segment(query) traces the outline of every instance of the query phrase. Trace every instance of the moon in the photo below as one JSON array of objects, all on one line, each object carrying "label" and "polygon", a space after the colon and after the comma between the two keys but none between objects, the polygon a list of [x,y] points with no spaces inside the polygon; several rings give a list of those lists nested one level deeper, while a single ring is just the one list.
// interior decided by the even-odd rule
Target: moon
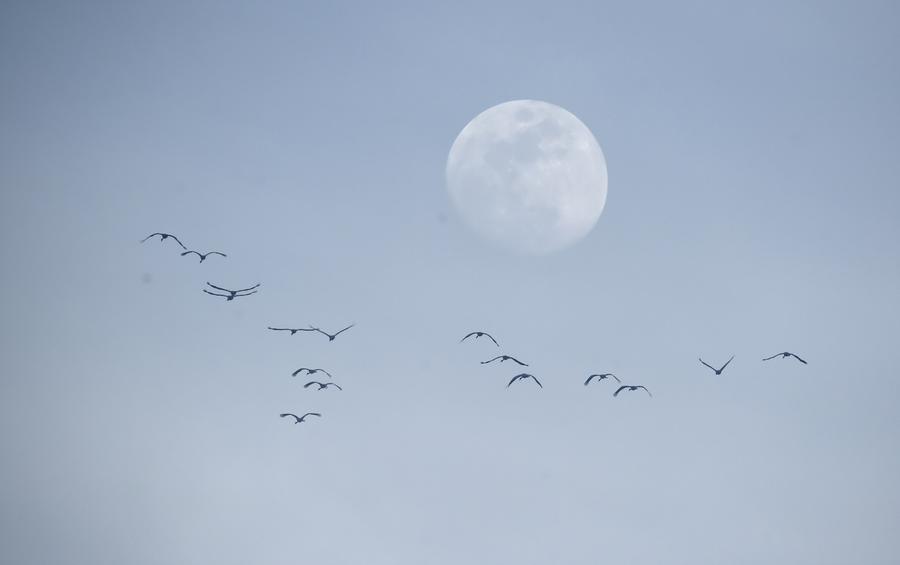
[{"label": "moon", "polygon": [[575,115],[558,106],[537,100],[514,100],[488,108],[469,122],[457,136],[449,152],[446,169],[447,188],[456,209],[471,229],[498,246],[522,254],[544,255],[569,247],[586,236],[596,224],[604,207],[607,193],[607,169],[603,152],[591,132]]}]

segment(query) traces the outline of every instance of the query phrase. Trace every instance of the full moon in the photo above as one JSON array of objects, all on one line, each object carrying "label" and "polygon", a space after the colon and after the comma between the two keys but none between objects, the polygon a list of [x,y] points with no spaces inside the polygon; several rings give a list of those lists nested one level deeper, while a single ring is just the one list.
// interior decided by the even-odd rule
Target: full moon
[{"label": "full moon", "polygon": [[546,254],[566,248],[585,237],[595,225],[604,207],[607,193],[607,172],[605,158],[599,145],[589,129],[574,115],[562,108],[542,101],[516,100],[493,106],[472,119],[460,132],[450,149],[446,169],[447,186],[453,203],[465,221],[474,231],[503,248],[526,254]]}]

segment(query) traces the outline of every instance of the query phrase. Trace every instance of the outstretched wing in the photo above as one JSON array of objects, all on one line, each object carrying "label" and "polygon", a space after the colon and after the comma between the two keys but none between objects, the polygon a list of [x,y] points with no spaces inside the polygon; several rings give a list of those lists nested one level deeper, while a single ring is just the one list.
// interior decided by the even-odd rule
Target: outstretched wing
[{"label": "outstretched wing", "polygon": [[234,297],[243,297],[251,295],[256,293],[259,292],[255,290],[251,292],[247,292],[244,294],[238,294],[238,292],[243,292],[241,291],[235,291]]},{"label": "outstretched wing", "polygon": [[807,364],[807,362],[798,356],[792,353],[790,355],[797,359],[799,361],[804,364]]},{"label": "outstretched wing", "polygon": [[499,346],[498,342],[494,339],[494,337],[489,334],[485,332],[482,332],[482,334],[488,337],[495,345],[495,346],[499,347]]},{"label": "outstretched wing", "polygon": [[300,422],[302,419],[296,415],[292,413],[283,413],[279,415],[279,416],[283,418],[286,417],[291,417],[295,418],[296,422]]},{"label": "outstretched wing", "polygon": [[522,378],[522,375],[516,375],[510,380],[507,386],[507,388],[514,382],[519,379]]},{"label": "outstretched wing", "polygon": [[211,287],[213,288],[224,292],[233,293],[240,292],[238,291],[231,291],[231,290],[216,286],[211,283],[207,281],[206,284]]},{"label": "outstretched wing", "polygon": [[166,235],[169,237],[170,237],[176,241],[183,249],[187,250],[186,246],[175,236],[170,234],[164,234]]},{"label": "outstretched wing", "polygon": [[206,254],[207,255],[219,255],[223,257],[227,257],[227,255],[223,253],[215,251],[211,251]]},{"label": "outstretched wing", "polygon": [[722,367],[719,371],[720,372],[724,370],[730,362],[734,359],[734,354]]},{"label": "outstretched wing", "polygon": [[477,332],[470,332],[470,333],[463,337],[460,341],[460,343],[461,343],[470,337],[479,333]]},{"label": "outstretched wing", "polygon": [[302,417],[304,418],[308,416],[312,416],[321,417],[321,414],[319,413],[307,413]]},{"label": "outstretched wing", "polygon": [[539,387],[543,388],[543,387],[539,380],[533,375],[529,375],[539,386]]},{"label": "outstretched wing", "polygon": [[192,254],[195,254],[202,259],[203,257],[203,255],[196,251],[192,250],[188,251],[187,251],[180,253],[182,254],[179,255],[184,256],[194,253]]},{"label": "outstretched wing", "polygon": [[635,388],[640,388],[646,391],[649,396],[652,397],[652,395],[648,389],[644,386],[643,385],[639,385]]},{"label": "outstretched wing", "polygon": [[304,367],[305,368],[300,368],[296,370],[292,373],[292,376],[295,377],[303,371],[308,369]]},{"label": "outstretched wing", "polygon": [[338,390],[342,390],[342,387],[341,387],[335,383],[325,383],[325,388],[327,388],[329,386],[333,386],[337,388]]},{"label": "outstretched wing", "polygon": [[333,378],[333,376],[327,371],[323,369],[318,369],[318,371],[322,372],[330,378]]},{"label": "outstretched wing", "polygon": [[715,372],[716,371],[718,371],[715,368],[705,362],[700,358],[697,359],[701,362],[701,363]]},{"label": "outstretched wing", "polygon": [[780,353],[773,355],[773,356],[762,359],[764,361],[770,360],[780,356],[783,354],[781,353]]},{"label": "outstretched wing", "polygon": [[318,381],[311,381],[302,386],[304,389],[315,384],[316,386],[317,384],[320,388],[323,386],[322,383],[316,382]]},{"label": "outstretched wing", "polygon": [[292,329],[288,328],[283,328],[267,327],[267,329],[274,331],[293,331]]},{"label": "outstretched wing", "polygon": [[352,324],[346,327],[334,334],[334,337],[336,337],[342,333],[350,329],[356,325],[354,324]]},{"label": "outstretched wing", "polygon": [[515,358],[511,356],[506,356],[508,359],[513,361],[521,366],[528,366],[528,364],[522,362]]},{"label": "outstretched wing", "polygon": [[257,283],[257,284],[251,287],[244,289],[236,290],[232,292],[238,293],[241,292],[245,292],[253,290],[259,287],[261,283]]},{"label": "outstretched wing", "polygon": [[621,380],[615,375],[611,373],[608,375],[615,379],[617,382],[621,384]]},{"label": "outstretched wing", "polygon": [[584,385],[586,386],[590,383],[593,378],[598,376],[600,376],[596,374],[592,374],[584,381]]},{"label": "outstretched wing", "polygon": [[502,358],[504,356],[497,356],[487,361],[482,361],[481,364],[487,364]]},{"label": "outstretched wing", "polygon": [[614,392],[613,396],[616,397],[622,391],[629,388],[628,386],[621,386]]},{"label": "outstretched wing", "polygon": [[206,293],[215,296],[223,297],[228,298],[232,295],[229,294],[222,294],[211,292],[205,289],[201,289]]},{"label": "outstretched wing", "polygon": [[162,236],[163,234],[158,232],[148,235],[146,238],[142,239],[140,243],[143,243],[151,238],[155,236]]}]

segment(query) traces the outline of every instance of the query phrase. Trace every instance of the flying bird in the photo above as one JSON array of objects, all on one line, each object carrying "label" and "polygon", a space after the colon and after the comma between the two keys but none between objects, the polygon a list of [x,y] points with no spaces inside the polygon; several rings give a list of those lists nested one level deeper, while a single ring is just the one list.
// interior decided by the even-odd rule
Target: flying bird
[{"label": "flying bird", "polygon": [[260,282],[255,285],[246,289],[232,290],[220,287],[212,284],[207,281],[206,284],[211,287],[215,289],[220,291],[229,293],[233,296],[243,292],[247,292],[256,289],[260,286]]},{"label": "flying bird", "polygon": [[763,359],[763,361],[770,360],[780,356],[782,358],[793,357],[802,363],[807,365],[807,362],[795,354],[788,352],[781,352],[783,353],[778,353],[770,357]]},{"label": "flying bird", "polygon": [[267,329],[274,331],[290,331],[291,335],[295,335],[299,331],[315,331],[310,328],[283,328],[267,327]]},{"label": "flying bird", "polygon": [[717,369],[703,361],[701,358],[697,358],[702,364],[714,371],[716,375],[721,375],[722,371],[726,368],[729,363],[733,360],[734,356],[732,356],[721,368]]},{"label": "flying bird", "polygon": [[151,234],[139,242],[143,243],[151,238],[155,236],[160,236],[160,242],[162,242],[169,238],[174,239],[183,249],[187,249],[181,241],[175,236],[171,234],[158,232]]},{"label": "flying bird", "polygon": [[313,385],[319,385],[317,390],[321,390],[325,389],[329,386],[334,386],[339,390],[343,390],[340,386],[333,382],[323,383],[316,381],[310,381],[303,386],[303,388],[307,388]]},{"label": "flying bird", "polygon": [[591,379],[597,378],[598,381],[606,379],[610,377],[614,378],[617,382],[621,384],[620,379],[611,373],[606,373],[602,374],[591,374],[584,383],[585,387],[593,380]]},{"label": "flying bird", "polygon": [[470,337],[474,335],[476,340],[481,337],[484,336],[488,337],[495,345],[495,346],[499,347],[498,343],[491,335],[486,332],[480,331],[471,332],[459,341],[461,343]]},{"label": "flying bird", "polygon": [[215,296],[224,297],[227,301],[231,301],[237,297],[243,297],[251,295],[256,293],[258,291],[254,291],[243,294],[239,294],[235,293],[231,294],[222,294],[209,291],[205,289],[201,289],[206,293]]},{"label": "flying bird", "polygon": [[328,337],[329,341],[333,341],[337,336],[355,326],[355,324],[351,324],[334,334],[330,334],[324,331],[319,328],[311,326],[309,327],[309,331],[316,331]]},{"label": "flying bird", "polygon": [[310,375],[312,375],[316,373],[321,372],[325,374],[330,378],[332,378],[331,374],[323,369],[317,368],[308,368],[302,367],[293,372],[291,376],[295,377],[305,371]]},{"label": "flying bird", "polygon": [[504,361],[510,360],[522,366],[528,366],[528,364],[524,363],[513,357],[508,355],[501,355],[487,361],[482,361],[481,364],[488,364],[499,359],[501,363],[506,362]]},{"label": "flying bird", "polygon": [[637,391],[635,390],[641,389],[645,390],[650,397],[652,397],[652,395],[648,389],[642,385],[623,385],[616,390],[613,395],[615,398],[618,394],[624,390],[633,391]]},{"label": "flying bird", "polygon": [[283,418],[286,417],[291,417],[295,418],[295,424],[302,423],[306,417],[311,416],[321,417],[321,413],[307,413],[302,416],[298,416],[292,413],[283,413],[279,416]]},{"label": "flying bird", "polygon": [[534,375],[525,373],[521,373],[513,377],[508,383],[507,388],[512,384],[518,380],[523,380],[529,378],[533,379],[541,388],[543,388],[540,382]]},{"label": "flying bird", "polygon": [[191,254],[196,254],[200,259],[200,264],[210,255],[219,255],[223,257],[227,257],[227,255],[223,253],[215,251],[210,251],[204,254],[197,251],[191,250],[180,253],[182,257]]}]

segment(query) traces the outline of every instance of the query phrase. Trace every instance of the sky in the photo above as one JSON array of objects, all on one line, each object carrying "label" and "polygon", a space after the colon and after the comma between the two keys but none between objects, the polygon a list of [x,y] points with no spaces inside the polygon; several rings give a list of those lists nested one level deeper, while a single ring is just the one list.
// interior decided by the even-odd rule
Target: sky
[{"label": "sky", "polygon": [[[891,2],[460,2],[449,3],[5,2],[0,8],[0,251],[5,281],[0,306],[0,562],[23,564],[512,564],[887,564],[900,562],[900,435],[897,337],[900,333],[900,160],[900,62],[899,9]],[[465,123],[490,106],[513,99],[543,100],[569,110],[593,132],[607,159],[609,186],[604,214],[584,241],[555,254],[535,258],[506,253],[466,228],[449,199],[444,178],[448,150]],[[502,351],[525,360],[545,386],[505,386],[515,368],[478,363]],[[608,371],[653,390],[653,399],[634,393],[613,398],[611,382],[582,386],[588,373]],[[176,233],[189,247],[228,253],[200,264],[168,243],[137,243],[155,230]],[[344,390],[311,391],[289,373],[301,366],[325,366]],[[261,283],[259,294],[229,302],[202,294],[205,281],[236,288]],[[322,335],[270,333],[265,327],[318,325],[333,332],[351,323],[357,325],[331,343]],[[323,418],[293,426],[278,413],[320,411]],[[502,346],[458,340],[475,329],[490,331]],[[810,364],[761,358],[788,349]],[[736,357],[720,377],[697,362],[722,363]]]}]

